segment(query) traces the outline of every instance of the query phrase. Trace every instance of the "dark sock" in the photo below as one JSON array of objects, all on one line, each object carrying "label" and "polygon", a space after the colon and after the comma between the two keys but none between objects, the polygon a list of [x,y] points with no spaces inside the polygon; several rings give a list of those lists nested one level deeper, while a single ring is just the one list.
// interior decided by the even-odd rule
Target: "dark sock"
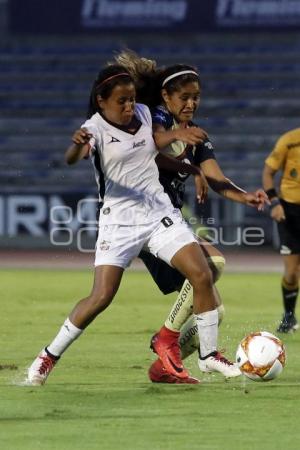
[{"label": "dark sock", "polygon": [[282,285],[282,294],[285,313],[291,314],[293,315],[295,314],[295,310],[297,298],[299,290],[299,286],[295,287],[295,285],[291,285],[289,286],[285,280],[283,280]]},{"label": "dark sock", "polygon": [[216,351],[214,351],[210,353],[204,357],[201,357],[200,350],[198,350],[199,358],[199,359],[204,360],[210,357],[211,356],[216,356],[218,352]]},{"label": "dark sock", "polygon": [[48,351],[47,347],[45,347],[45,351],[47,354],[49,356],[53,359],[57,360],[60,359],[60,356],[56,356],[52,354]]}]

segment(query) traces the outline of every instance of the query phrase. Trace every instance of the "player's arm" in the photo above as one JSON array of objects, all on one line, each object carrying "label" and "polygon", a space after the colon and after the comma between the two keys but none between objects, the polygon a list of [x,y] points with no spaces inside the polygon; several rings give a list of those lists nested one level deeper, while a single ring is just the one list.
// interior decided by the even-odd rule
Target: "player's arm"
[{"label": "player's arm", "polygon": [[80,129],[75,131],[72,138],[73,143],[68,148],[65,153],[65,160],[67,164],[71,165],[88,156],[91,146],[90,141],[92,137],[92,134],[88,132],[88,130],[84,128],[80,128]]},{"label": "player's arm", "polygon": [[190,145],[195,145],[202,142],[207,138],[207,134],[203,129],[196,127],[182,128],[178,128],[173,130],[169,129],[165,129],[162,125],[154,123],[153,126],[153,136],[158,150],[162,150],[169,145],[174,142],[178,140]]},{"label": "player's arm", "polygon": [[267,164],[265,163],[262,176],[263,187],[269,199],[270,203],[270,214],[272,218],[278,222],[285,220],[285,215],[284,210],[280,202],[275,186],[275,176],[278,170],[272,168]]},{"label": "player's arm", "polygon": [[161,153],[160,152],[156,158],[156,162],[159,169],[162,169],[177,173],[184,173],[194,175],[197,188],[196,190],[198,202],[203,203],[207,197],[208,189],[208,185],[205,177],[200,167],[190,164],[182,162],[168,155]]},{"label": "player's arm", "polygon": [[233,201],[245,204],[249,206],[255,207],[259,210],[263,210],[266,203],[269,204],[268,198],[265,192],[261,189],[259,189],[254,192],[248,192],[238,186],[225,176],[220,167],[215,159],[208,159],[201,163],[201,167],[209,185],[212,189],[220,195]]},{"label": "player's arm", "polygon": [[200,175],[202,172],[201,168],[194,165],[183,162],[172,157],[166,154],[160,153],[159,153],[156,158],[155,160],[159,169],[162,169],[167,170],[173,172],[179,172],[188,174],[193,175]]},{"label": "player's arm", "polygon": [[276,191],[275,186],[275,176],[278,171],[283,169],[287,158],[289,146],[289,135],[290,134],[286,133],[279,138],[276,143],[272,151],[268,156],[265,161],[265,163],[262,176],[263,186],[266,192],[271,203],[270,208],[270,214],[272,218],[278,222],[285,220],[285,215],[284,210],[281,204]]},{"label": "player's arm", "polygon": [[278,171],[272,168],[267,164],[265,164],[264,167],[262,177],[263,187],[266,192],[267,193],[270,200],[274,199],[274,198],[278,199],[278,196],[275,187],[274,179],[277,172]]}]

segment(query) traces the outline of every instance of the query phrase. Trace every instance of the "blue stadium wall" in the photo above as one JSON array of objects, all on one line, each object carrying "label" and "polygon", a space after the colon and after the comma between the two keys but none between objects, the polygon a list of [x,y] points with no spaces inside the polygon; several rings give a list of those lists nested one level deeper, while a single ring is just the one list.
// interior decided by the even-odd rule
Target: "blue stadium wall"
[{"label": "blue stadium wall", "polygon": [[[99,66],[124,44],[151,57],[157,57],[165,63],[184,61],[197,65],[203,78],[204,93],[199,118],[201,125],[208,130],[215,146],[218,159],[226,175],[249,190],[259,186],[263,160],[281,133],[299,125],[300,69],[300,39],[297,31],[300,25],[300,2],[292,0],[212,0],[205,2],[197,0],[66,0],[28,0],[24,2],[11,0],[7,2],[8,30],[1,43],[0,111],[3,118],[0,123],[0,247],[51,246],[93,248],[95,240],[96,192],[92,169],[87,161],[77,168],[67,168],[63,161],[63,154],[73,132],[83,120],[91,82]],[[205,212],[199,210],[194,200],[192,183],[188,186],[189,214],[207,226],[206,218],[214,218],[216,226],[224,228],[226,242],[238,240],[236,230],[259,227],[264,230],[266,245],[277,240],[268,213],[258,215],[252,209],[230,203],[211,195]]]}]

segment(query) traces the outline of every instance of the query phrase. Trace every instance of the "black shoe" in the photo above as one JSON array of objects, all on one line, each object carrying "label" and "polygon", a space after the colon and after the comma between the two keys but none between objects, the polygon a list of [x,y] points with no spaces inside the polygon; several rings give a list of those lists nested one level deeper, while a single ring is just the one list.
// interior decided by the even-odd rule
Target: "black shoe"
[{"label": "black shoe", "polygon": [[299,327],[299,325],[295,317],[292,313],[285,313],[277,329],[277,332],[284,333],[292,333],[298,329]]}]

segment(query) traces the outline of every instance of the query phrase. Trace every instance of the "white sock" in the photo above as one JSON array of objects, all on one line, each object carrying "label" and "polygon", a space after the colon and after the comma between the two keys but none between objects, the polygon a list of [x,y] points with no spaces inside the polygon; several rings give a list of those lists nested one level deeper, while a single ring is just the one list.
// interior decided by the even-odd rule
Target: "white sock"
[{"label": "white sock", "polygon": [[196,322],[197,324],[200,343],[200,352],[201,358],[205,358],[209,354],[217,350],[218,326],[218,312],[216,308],[215,310],[209,311],[195,315]]},{"label": "white sock", "polygon": [[54,339],[48,347],[47,345],[47,350],[54,356],[58,357],[62,355],[65,350],[80,336],[83,331],[75,326],[71,322],[68,317],[64,323],[57,335]]}]

